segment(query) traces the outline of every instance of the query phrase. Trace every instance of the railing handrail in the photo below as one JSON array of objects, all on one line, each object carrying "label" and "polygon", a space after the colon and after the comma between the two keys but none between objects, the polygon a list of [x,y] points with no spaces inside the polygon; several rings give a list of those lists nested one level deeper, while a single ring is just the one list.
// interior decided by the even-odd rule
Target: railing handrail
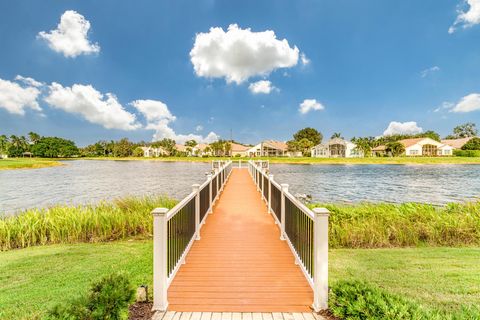
[{"label": "railing handrail", "polygon": [[313,211],[306,206],[293,195],[288,191],[287,191],[283,193],[285,194],[285,196],[289,198],[294,204],[310,218],[313,220],[314,219],[314,215]]}]

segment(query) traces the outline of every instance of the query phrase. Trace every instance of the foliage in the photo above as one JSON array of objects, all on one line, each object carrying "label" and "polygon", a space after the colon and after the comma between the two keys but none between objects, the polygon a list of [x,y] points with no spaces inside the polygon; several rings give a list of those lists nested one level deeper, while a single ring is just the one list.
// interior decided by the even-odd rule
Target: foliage
[{"label": "foliage", "polygon": [[60,138],[56,137],[40,137],[42,138],[37,138],[36,142],[31,146],[31,151],[35,157],[51,158],[62,157],[71,157],[78,154],[79,151],[73,141]]},{"label": "foliage", "polygon": [[19,137],[15,135],[11,135],[9,140],[7,152],[9,157],[22,157],[24,153],[29,151],[29,144],[25,137],[23,136]]},{"label": "foliage", "polygon": [[131,154],[135,157],[143,157],[144,155],[144,151],[140,148],[142,147],[137,147],[133,150],[133,154]]},{"label": "foliage", "polygon": [[176,152],[176,144],[175,140],[166,138],[163,139],[152,143],[152,147],[161,147],[170,155],[174,155]]},{"label": "foliage", "polygon": [[94,205],[72,207],[64,206],[56,206],[45,209],[30,209],[13,216],[0,217],[0,250],[5,250],[57,243],[96,242],[116,240],[135,236],[148,237],[152,231],[152,223],[151,210],[157,207],[171,208],[175,205],[176,201],[163,197],[145,197],[141,198],[125,198],[116,200],[112,202],[104,202]]},{"label": "foliage", "polygon": [[453,136],[455,139],[462,138],[473,137],[477,136],[478,132],[477,128],[475,123],[468,122],[468,123],[463,124],[458,126],[453,129]]},{"label": "foliage", "polygon": [[403,144],[399,142],[390,142],[385,145],[386,148],[385,149],[387,153],[388,155],[388,153],[395,157],[398,156],[402,155],[405,151],[405,148]]},{"label": "foliage", "polygon": [[433,319],[429,313],[414,302],[393,294],[388,293],[376,287],[360,281],[339,281],[333,286],[329,296],[329,308],[336,317],[347,320],[351,319],[390,320],[394,320]]},{"label": "foliage", "polygon": [[454,156],[461,157],[470,157],[474,158],[476,157],[480,157],[480,150],[454,150],[453,152]]},{"label": "foliage", "polygon": [[314,146],[320,144],[322,141],[323,137],[321,133],[315,129],[310,127],[308,127],[300,130],[296,132],[293,136],[293,140],[297,142],[303,140],[301,139],[306,139],[310,141],[313,145]]},{"label": "foliage", "polygon": [[129,280],[125,274],[117,273],[113,273],[93,283],[87,296],[80,297],[54,307],[47,316],[45,320],[62,320],[66,319],[79,320],[119,320],[128,318],[128,308],[134,299],[135,292]]},{"label": "foliage", "polygon": [[196,141],[192,139],[193,140],[189,140],[185,142],[185,146],[189,147],[193,147],[192,148],[196,146],[197,144],[197,142]]},{"label": "foliage", "polygon": [[118,157],[125,157],[132,156],[133,154],[134,144],[127,139],[129,138],[122,138],[122,139],[115,143],[113,147],[113,156]]},{"label": "foliage", "polygon": [[226,156],[230,155],[232,146],[230,141],[220,139],[220,140],[214,142],[210,144],[210,148],[214,156]]},{"label": "foliage", "polygon": [[331,139],[345,139],[341,136],[343,135],[339,132],[336,132],[332,134]]},{"label": "foliage", "polygon": [[464,150],[480,150],[480,138],[478,137],[473,137],[475,138],[471,138],[468,142],[463,145],[461,149]]},{"label": "foliage", "polygon": [[444,207],[438,207],[427,204],[408,203],[400,204],[374,203],[363,203],[355,205],[325,204],[327,205],[314,204],[310,207],[326,207],[330,212],[329,237],[329,247],[334,248],[369,248],[423,246],[427,245],[436,246],[480,245],[480,202],[462,204],[454,203],[449,204]]}]

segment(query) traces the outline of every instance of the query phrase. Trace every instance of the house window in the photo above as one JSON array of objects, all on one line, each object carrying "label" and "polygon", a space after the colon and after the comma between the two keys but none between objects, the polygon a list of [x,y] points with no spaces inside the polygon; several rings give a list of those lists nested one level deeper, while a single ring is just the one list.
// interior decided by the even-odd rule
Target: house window
[{"label": "house window", "polygon": [[410,155],[418,155],[418,150],[410,150]]}]

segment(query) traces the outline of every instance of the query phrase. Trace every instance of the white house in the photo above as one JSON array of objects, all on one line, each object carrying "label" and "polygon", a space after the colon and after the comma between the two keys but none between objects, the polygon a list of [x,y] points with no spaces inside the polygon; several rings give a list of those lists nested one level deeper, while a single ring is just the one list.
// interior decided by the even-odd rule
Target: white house
[{"label": "white house", "polygon": [[167,153],[163,148],[157,147],[159,148],[149,147],[141,147],[144,153],[144,157],[158,157],[164,155],[168,155],[168,151]]},{"label": "white house", "polygon": [[[439,142],[430,138],[414,138],[410,139],[406,139],[397,141],[404,146],[405,150],[404,155],[409,156],[449,156],[453,155],[454,148],[450,145]],[[386,146],[382,145],[372,149],[374,155],[383,155],[387,153]]]},{"label": "white house", "polygon": [[317,145],[311,149],[311,156],[321,158],[335,158],[339,157],[344,158],[353,158],[364,157],[363,151],[359,150],[356,144],[346,140],[339,138],[333,138],[326,143]]},{"label": "white house", "polygon": [[250,157],[281,157],[279,156],[295,157],[302,156],[301,152],[292,152],[288,151],[288,147],[286,143],[278,141],[270,140],[266,140],[250,148],[246,151],[246,155]]}]

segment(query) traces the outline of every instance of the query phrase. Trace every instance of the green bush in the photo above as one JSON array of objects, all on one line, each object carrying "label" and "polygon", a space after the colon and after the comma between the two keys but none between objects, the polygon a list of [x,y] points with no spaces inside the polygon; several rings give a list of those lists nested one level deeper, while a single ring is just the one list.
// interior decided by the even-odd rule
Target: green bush
[{"label": "green bush", "polygon": [[455,155],[453,156],[466,157],[480,157],[480,150],[454,150],[453,154]]},{"label": "green bush", "polygon": [[45,320],[117,320],[128,319],[128,307],[134,301],[135,291],[125,274],[115,273],[98,280],[92,284],[89,294],[60,305],[55,306],[47,315]]},{"label": "green bush", "polygon": [[343,281],[336,284],[332,289],[330,293],[329,300],[330,309],[333,314],[338,317],[345,320],[353,319],[386,320],[432,319],[432,315],[415,303],[406,299],[387,293],[376,287],[371,286],[359,281]]}]

